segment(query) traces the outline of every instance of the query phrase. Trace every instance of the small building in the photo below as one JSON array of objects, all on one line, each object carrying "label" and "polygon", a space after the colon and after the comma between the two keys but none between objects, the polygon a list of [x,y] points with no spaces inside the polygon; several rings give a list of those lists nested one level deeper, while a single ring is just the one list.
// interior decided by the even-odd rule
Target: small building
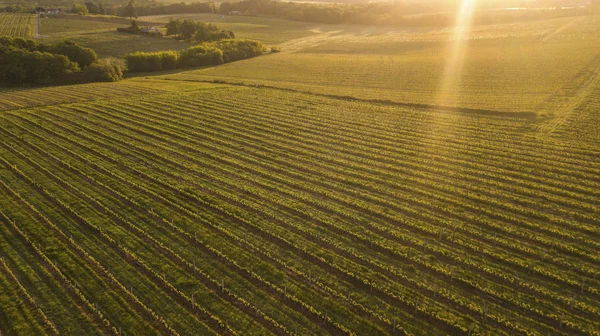
[{"label": "small building", "polygon": [[159,30],[155,27],[143,27],[145,28],[141,28],[140,32],[144,34],[158,34],[159,32]]},{"label": "small building", "polygon": [[35,11],[36,14],[56,15],[63,13],[61,12],[63,11],[59,8],[48,8],[50,9],[41,8],[37,7]]},{"label": "small building", "polygon": [[229,12],[229,15],[243,15],[243,12],[241,11],[233,11]]}]

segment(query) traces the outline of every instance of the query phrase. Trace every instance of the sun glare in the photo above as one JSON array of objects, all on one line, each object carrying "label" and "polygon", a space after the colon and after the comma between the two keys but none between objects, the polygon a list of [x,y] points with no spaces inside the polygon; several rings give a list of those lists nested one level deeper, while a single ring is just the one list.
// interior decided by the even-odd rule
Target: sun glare
[{"label": "sun glare", "polygon": [[459,8],[451,36],[449,36],[449,51],[444,73],[440,85],[438,104],[444,106],[449,105],[453,105],[454,101],[450,97],[460,89],[460,79],[462,72],[465,59],[465,54],[467,43],[471,29],[472,20],[476,5],[476,0],[463,0]]}]

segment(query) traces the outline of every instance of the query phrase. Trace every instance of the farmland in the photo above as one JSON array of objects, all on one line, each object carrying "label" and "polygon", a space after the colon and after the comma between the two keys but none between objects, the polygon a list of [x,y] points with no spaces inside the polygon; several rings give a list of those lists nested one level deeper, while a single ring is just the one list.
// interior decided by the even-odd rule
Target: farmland
[{"label": "farmland", "polygon": [[33,24],[34,25],[35,16],[31,14],[17,13],[13,14],[5,13],[0,13],[0,36],[4,35],[18,37],[32,37],[34,32]]},{"label": "farmland", "polygon": [[[595,57],[600,51],[600,36],[589,32],[600,30],[600,20],[596,17],[551,20],[541,23],[522,23],[479,27],[472,33],[465,53],[464,70],[461,78],[452,78],[444,98],[438,96],[448,53],[448,41],[452,39],[451,29],[403,29],[342,26],[338,29],[318,30],[308,37],[296,39],[282,44],[282,54],[179,75],[176,79],[197,80],[220,80],[289,88],[312,92],[426,105],[442,100],[449,106],[512,112],[540,112],[562,86],[579,81],[580,74],[597,69],[598,61]],[[560,30],[568,24],[568,29]]]},{"label": "farmland", "polygon": [[[130,77],[119,82],[49,87],[2,89],[0,97],[0,335],[582,335],[600,335],[600,58],[600,17],[582,17],[475,27],[465,44],[463,73],[455,77],[444,76],[453,32],[447,28],[377,27],[313,24],[258,17],[226,17],[210,14],[180,15],[214,23],[243,37],[254,37],[281,46],[283,51],[220,66]],[[61,16],[42,20],[42,41],[68,39],[94,47],[105,58],[133,50],[175,49],[188,43],[112,32],[123,20],[114,18]],[[167,16],[145,17],[147,23],[165,23]]]}]

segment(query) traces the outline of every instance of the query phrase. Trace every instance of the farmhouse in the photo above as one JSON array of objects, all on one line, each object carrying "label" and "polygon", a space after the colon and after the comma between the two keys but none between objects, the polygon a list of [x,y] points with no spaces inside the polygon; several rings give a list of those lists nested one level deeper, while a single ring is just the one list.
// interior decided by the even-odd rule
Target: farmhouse
[{"label": "farmhouse", "polygon": [[243,15],[243,12],[241,11],[231,11],[230,10],[229,15]]}]

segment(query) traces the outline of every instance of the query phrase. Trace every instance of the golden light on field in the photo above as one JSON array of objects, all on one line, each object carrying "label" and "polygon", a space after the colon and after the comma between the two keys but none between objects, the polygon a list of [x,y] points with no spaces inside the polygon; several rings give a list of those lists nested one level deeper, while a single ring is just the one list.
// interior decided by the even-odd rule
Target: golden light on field
[{"label": "golden light on field", "polygon": [[449,46],[448,57],[443,75],[441,79],[439,94],[438,105],[446,106],[447,105],[453,105],[453,100],[451,97],[460,90],[460,81],[463,69],[472,21],[476,6],[476,0],[463,0],[457,13],[456,22],[449,39]]}]

